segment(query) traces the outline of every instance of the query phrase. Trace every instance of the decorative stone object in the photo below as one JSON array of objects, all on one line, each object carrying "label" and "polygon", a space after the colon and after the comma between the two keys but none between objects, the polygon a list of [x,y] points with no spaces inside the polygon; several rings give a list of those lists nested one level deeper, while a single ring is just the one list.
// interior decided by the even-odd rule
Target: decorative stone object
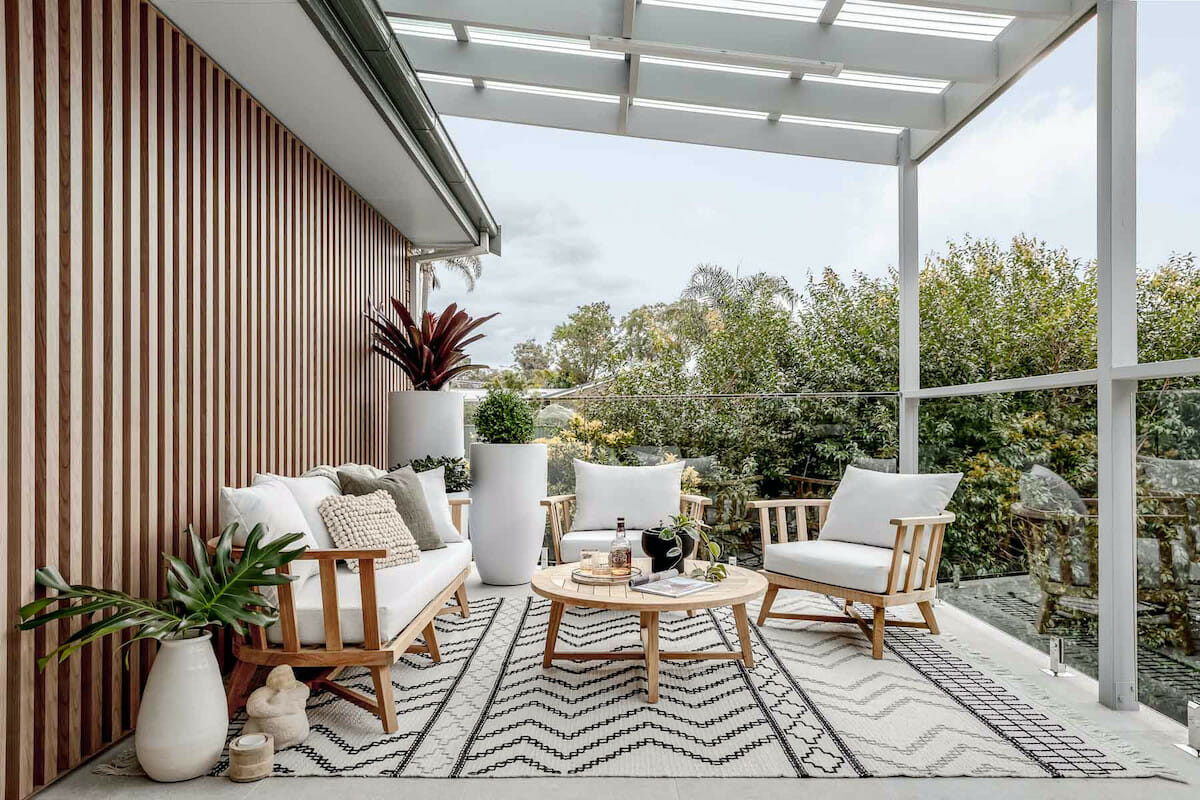
[{"label": "decorative stone object", "polygon": [[243,729],[243,734],[266,733],[273,737],[273,749],[279,751],[303,742],[309,734],[309,725],[306,710],[306,702],[310,692],[308,686],[296,679],[290,665],[280,665],[271,670],[264,686],[252,692],[247,701],[246,709],[249,719]]},{"label": "decorative stone object", "polygon": [[274,764],[274,737],[268,733],[251,733],[237,736],[229,743],[229,752],[230,766],[228,776],[233,782],[251,782],[263,779],[272,773]]}]

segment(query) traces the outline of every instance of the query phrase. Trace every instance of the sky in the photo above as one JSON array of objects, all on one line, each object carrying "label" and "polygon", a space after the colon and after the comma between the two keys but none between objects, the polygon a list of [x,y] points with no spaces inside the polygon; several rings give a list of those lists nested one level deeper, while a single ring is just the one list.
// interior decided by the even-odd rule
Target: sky
[{"label": "sky", "polygon": [[[644,303],[676,300],[694,265],[708,261],[745,272],[767,271],[799,285],[828,266],[848,278],[854,271],[880,275],[897,262],[896,168],[446,117],[447,128],[503,230],[503,256],[483,258],[483,277],[472,293],[453,275],[430,298],[433,309],[455,301],[476,315],[500,311],[471,353],[476,361],[496,366],[511,363],[512,346],[530,337],[545,343],[555,326],[579,305],[605,299],[617,317]],[[1095,258],[1095,24],[1093,20],[1057,48],[920,166],[920,246],[923,257],[966,235],[1006,240],[1025,232],[1084,259]],[[1193,145],[1200,126],[1200,0],[1157,0],[1139,3],[1139,138],[1138,259],[1142,267],[1160,264],[1173,252],[1200,252],[1200,150]]]}]

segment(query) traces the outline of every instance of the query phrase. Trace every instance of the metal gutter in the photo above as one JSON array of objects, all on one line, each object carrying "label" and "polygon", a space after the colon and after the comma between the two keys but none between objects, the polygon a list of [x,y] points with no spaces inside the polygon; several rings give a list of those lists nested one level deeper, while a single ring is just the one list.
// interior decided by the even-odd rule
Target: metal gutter
[{"label": "metal gutter", "polygon": [[[398,138],[438,189],[451,212],[460,217],[466,230],[488,234],[476,240],[495,256],[501,254],[501,229],[480,193],[406,56],[393,34],[389,23],[375,0],[298,0],[301,6],[396,133]],[[448,243],[414,242],[417,246],[443,248]]]}]

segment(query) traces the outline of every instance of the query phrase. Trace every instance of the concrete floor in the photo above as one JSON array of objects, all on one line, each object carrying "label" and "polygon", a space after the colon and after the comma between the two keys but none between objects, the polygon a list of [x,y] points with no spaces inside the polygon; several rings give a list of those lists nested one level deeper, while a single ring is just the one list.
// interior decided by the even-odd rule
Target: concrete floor
[{"label": "concrete floor", "polygon": [[[986,654],[999,665],[1036,683],[1060,706],[1102,728],[1118,734],[1125,741],[1180,775],[1186,783],[1160,779],[1058,779],[898,778],[862,779],[813,779],[801,788],[796,779],[738,779],[512,778],[481,780],[358,778],[274,778],[251,784],[237,784],[223,778],[200,778],[178,784],[156,784],[144,778],[96,776],[88,763],[44,790],[38,797],[77,800],[108,798],[236,799],[323,800],[338,796],[360,800],[413,798],[514,800],[548,796],[560,800],[592,800],[609,794],[627,800],[712,800],[776,798],[805,790],[817,792],[823,800],[860,800],[867,791],[873,797],[901,800],[959,800],[978,798],[1066,799],[1139,798],[1194,800],[1200,796],[1200,761],[1173,746],[1187,738],[1183,726],[1151,710],[1115,712],[1098,705],[1096,683],[1084,676],[1057,680],[1041,673],[1047,656],[943,602],[938,608],[940,626],[968,646]],[[468,584],[470,597],[499,596],[524,597],[529,587],[488,587],[473,576]]]}]

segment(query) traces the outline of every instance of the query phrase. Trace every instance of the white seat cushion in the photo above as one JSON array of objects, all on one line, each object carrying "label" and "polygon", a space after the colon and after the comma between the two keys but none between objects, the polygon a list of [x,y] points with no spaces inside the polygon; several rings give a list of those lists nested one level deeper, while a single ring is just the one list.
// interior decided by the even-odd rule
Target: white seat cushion
[{"label": "white seat cushion", "polygon": [[[449,543],[444,548],[421,552],[419,561],[376,570],[376,589],[381,639],[386,644],[409,624],[429,602],[445,589],[458,574],[470,566],[472,550],[469,542]],[[364,640],[359,574],[353,572],[343,563],[338,563],[337,582],[342,640],[348,644],[361,644]],[[307,580],[294,599],[301,644],[322,645],[325,641],[320,579]],[[269,642],[278,643],[282,641],[281,627],[277,624],[267,630]]]},{"label": "white seat cushion", "polygon": [[890,474],[848,466],[832,498],[819,538],[886,548],[893,548],[897,530],[889,521],[894,518],[938,515],[944,511],[962,477],[962,473],[932,474]]},{"label": "white seat cushion", "polygon": [[[874,593],[886,592],[893,552],[892,548],[884,548],[839,541],[812,540],[771,544],[767,546],[764,558],[764,567],[767,571],[834,586]],[[897,578],[897,587],[902,586],[909,559],[907,553],[901,560],[901,570]],[[925,565],[924,559],[919,559],[917,576],[922,575]]]},{"label": "white seat cushion", "polygon": [[[581,551],[585,549],[609,551],[617,531],[613,530],[588,530],[572,531],[564,535],[560,541],[561,563],[566,563],[580,561]],[[645,557],[641,544],[642,530],[626,530],[631,548],[632,556],[636,558]]]}]

